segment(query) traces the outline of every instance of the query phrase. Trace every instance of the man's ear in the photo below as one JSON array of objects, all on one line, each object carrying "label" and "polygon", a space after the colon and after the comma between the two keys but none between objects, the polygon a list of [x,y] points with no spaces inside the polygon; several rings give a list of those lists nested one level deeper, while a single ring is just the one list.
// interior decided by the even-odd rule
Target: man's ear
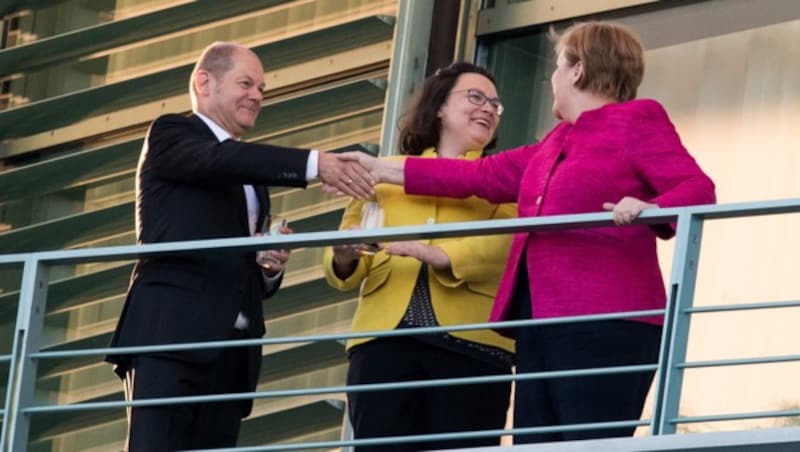
[{"label": "man's ear", "polygon": [[212,88],[213,78],[209,72],[204,70],[199,70],[196,74],[194,80],[194,87],[195,91],[199,97],[208,97],[211,92]]}]

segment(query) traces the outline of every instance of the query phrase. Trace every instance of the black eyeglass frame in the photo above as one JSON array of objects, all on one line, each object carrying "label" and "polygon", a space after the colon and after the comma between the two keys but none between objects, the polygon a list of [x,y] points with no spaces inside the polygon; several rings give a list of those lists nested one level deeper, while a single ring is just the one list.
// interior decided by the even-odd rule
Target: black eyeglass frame
[{"label": "black eyeglass frame", "polygon": [[463,92],[466,92],[466,99],[472,104],[480,107],[484,105],[488,102],[494,109],[498,116],[501,116],[504,110],[504,107],[499,97],[490,97],[478,89],[470,88],[470,89],[451,91],[451,94]]}]

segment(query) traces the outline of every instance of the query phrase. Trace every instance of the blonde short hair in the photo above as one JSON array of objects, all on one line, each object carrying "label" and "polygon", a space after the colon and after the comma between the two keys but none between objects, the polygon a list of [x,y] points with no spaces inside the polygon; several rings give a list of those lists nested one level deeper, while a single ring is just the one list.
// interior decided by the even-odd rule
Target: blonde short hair
[{"label": "blonde short hair", "polygon": [[644,47],[634,30],[620,24],[596,21],[575,24],[559,35],[550,29],[550,38],[555,44],[556,53],[562,51],[570,67],[581,61],[583,68],[583,75],[576,85],[577,88],[622,101],[634,99],[644,74]]}]

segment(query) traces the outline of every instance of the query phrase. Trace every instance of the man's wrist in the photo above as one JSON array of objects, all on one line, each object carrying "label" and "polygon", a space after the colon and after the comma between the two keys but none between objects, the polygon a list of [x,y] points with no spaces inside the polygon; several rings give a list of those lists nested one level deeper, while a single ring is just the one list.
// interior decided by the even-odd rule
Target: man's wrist
[{"label": "man's wrist", "polygon": [[318,177],[319,173],[319,151],[316,149],[311,149],[309,153],[307,164],[306,173],[306,180],[309,181],[314,179]]}]

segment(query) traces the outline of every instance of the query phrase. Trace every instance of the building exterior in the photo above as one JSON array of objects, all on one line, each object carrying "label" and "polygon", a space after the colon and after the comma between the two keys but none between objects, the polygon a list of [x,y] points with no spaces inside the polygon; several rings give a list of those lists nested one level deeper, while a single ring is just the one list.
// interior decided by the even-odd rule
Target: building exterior
[{"label": "building exterior", "polygon": [[[397,9],[397,0],[234,1],[67,1],[1,2],[4,30],[0,67],[3,90],[0,132],[2,162],[0,222],[4,224],[0,244],[2,253],[133,244],[134,169],[147,125],[162,112],[189,112],[188,75],[201,49],[215,40],[235,41],[249,46],[265,61],[267,88],[259,123],[246,139],[290,146],[376,151],[379,142]],[[107,345],[120,309],[132,262],[103,262],[53,268],[42,345],[48,349],[99,347]],[[320,273],[321,248],[296,251],[281,293],[265,306],[271,335],[292,335],[346,330],[355,301],[353,293],[341,294],[327,288]],[[340,438],[343,397],[318,396],[259,401],[252,417],[242,426],[242,444]],[[29,450],[120,450],[125,430],[124,410],[33,416]],[[345,358],[341,344],[325,343],[266,349],[260,389],[333,385],[343,381]],[[47,404],[120,399],[121,387],[107,365],[96,358],[42,363],[34,399]],[[287,218],[297,232],[336,229],[345,200],[322,194],[318,183],[306,190],[273,190],[273,213]],[[3,269],[0,279],[2,315],[2,351],[10,350],[20,269]]]},{"label": "building exterior", "polygon": [[[720,203],[794,197],[800,187],[796,172],[800,109],[800,70],[795,43],[800,42],[800,3],[793,0],[718,0],[665,2],[652,0],[492,0],[250,0],[246,1],[124,0],[0,0],[3,28],[0,44],[0,254],[133,244],[134,170],[148,122],[163,113],[189,111],[188,75],[201,49],[217,39],[248,44],[265,61],[267,90],[259,123],[246,139],[328,150],[359,149],[384,156],[393,153],[393,127],[413,86],[428,73],[455,58],[480,62],[495,72],[506,109],[500,131],[500,150],[535,140],[552,126],[549,79],[554,61],[546,30],[589,18],[612,19],[629,24],[641,34],[647,48],[647,69],[640,95],[664,102],[686,145],[716,181]],[[792,233],[798,225],[796,216],[721,222],[706,227],[696,304],[709,305],[798,298],[800,287],[792,273],[800,245]],[[105,347],[119,314],[132,263],[128,261],[59,266],[51,270],[42,346],[49,351]],[[322,249],[296,250],[281,292],[263,305],[271,337],[346,332],[358,294],[329,290],[319,269]],[[687,414],[767,410],[800,405],[800,363],[791,363],[687,373],[683,406]],[[798,309],[780,312],[733,313],[698,319],[693,325],[689,357],[700,359],[767,354],[796,354]],[[257,400],[253,415],[242,425],[241,446],[338,439],[342,433],[344,396],[340,394]],[[347,359],[340,343],[322,343],[265,347],[260,391],[343,385]],[[32,415],[29,451],[119,450],[125,435],[124,410]],[[45,361],[39,366],[34,401],[43,404],[120,400],[121,384],[96,356]],[[298,233],[336,229],[346,200],[330,197],[313,184],[308,190],[272,190],[273,213],[287,219]],[[11,353],[21,268],[0,267],[0,354]],[[0,362],[0,383],[5,389],[9,364]],[[664,244],[662,268],[669,269],[670,244]],[[776,425],[772,418],[745,427]],[[727,427],[716,424],[696,428],[714,430]]]}]

